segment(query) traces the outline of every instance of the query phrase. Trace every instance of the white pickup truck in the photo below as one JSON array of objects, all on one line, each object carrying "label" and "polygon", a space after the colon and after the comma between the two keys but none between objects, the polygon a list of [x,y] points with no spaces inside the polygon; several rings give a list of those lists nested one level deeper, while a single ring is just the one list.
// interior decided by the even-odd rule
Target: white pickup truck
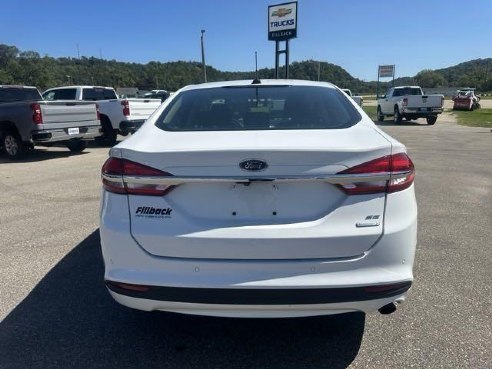
[{"label": "white pickup truck", "polygon": [[161,99],[119,99],[114,89],[110,87],[88,86],[66,86],[46,90],[43,94],[43,98],[48,101],[59,100],[65,100],[92,101],[97,102],[99,108],[103,133],[102,140],[111,145],[115,144],[118,133],[125,136],[136,131],[155,110],[161,105]]},{"label": "white pickup truck", "polygon": [[349,96],[361,107],[363,106],[363,96],[353,95],[350,89],[340,89],[344,92]]},{"label": "white pickup truck", "polygon": [[393,116],[394,122],[399,124],[404,117],[407,120],[412,120],[420,118],[426,118],[427,123],[431,125],[435,124],[438,114],[443,113],[444,95],[425,95],[419,86],[399,86],[390,88],[384,96],[377,99],[377,113],[378,121],[383,121],[386,116]]}]

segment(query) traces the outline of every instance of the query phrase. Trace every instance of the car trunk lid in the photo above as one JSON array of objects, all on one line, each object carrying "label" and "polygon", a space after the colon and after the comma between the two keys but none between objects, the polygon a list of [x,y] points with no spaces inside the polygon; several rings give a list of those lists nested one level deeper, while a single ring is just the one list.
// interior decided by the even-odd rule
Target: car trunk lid
[{"label": "car trunk lid", "polygon": [[[382,234],[382,218],[384,214],[385,194],[380,193],[349,196],[336,184],[337,173],[361,163],[391,154],[391,144],[372,127],[361,123],[349,128],[332,130],[212,132],[165,132],[158,130],[143,132],[147,137],[144,144],[133,143],[131,151],[124,143],[113,152],[128,160],[173,174],[162,181],[172,181],[173,190],[163,196],[128,195],[132,237],[149,253],[160,256],[205,259],[286,259],[343,258],[359,256],[371,247]],[[239,163],[249,160],[259,160],[268,164],[263,170],[247,171]]]}]

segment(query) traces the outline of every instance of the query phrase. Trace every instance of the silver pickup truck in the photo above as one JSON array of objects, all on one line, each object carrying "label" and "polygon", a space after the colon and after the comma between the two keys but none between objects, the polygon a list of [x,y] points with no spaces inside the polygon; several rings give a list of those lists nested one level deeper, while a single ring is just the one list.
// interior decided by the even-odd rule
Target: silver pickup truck
[{"label": "silver pickup truck", "polygon": [[86,146],[85,140],[101,136],[101,129],[98,109],[96,103],[82,102],[47,102],[43,100],[39,92],[35,87],[0,85],[0,144],[10,159],[19,159],[26,155],[34,145],[49,146],[56,143],[64,144],[71,152],[79,152],[84,150]]}]

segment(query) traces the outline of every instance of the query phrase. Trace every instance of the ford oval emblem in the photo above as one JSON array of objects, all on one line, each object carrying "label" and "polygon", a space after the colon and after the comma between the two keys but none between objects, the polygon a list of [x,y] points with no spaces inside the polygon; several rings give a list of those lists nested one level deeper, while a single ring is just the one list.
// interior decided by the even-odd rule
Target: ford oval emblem
[{"label": "ford oval emblem", "polygon": [[244,170],[251,171],[258,171],[265,170],[268,166],[268,165],[265,161],[256,159],[246,159],[248,160],[244,160],[239,163],[239,167]]}]

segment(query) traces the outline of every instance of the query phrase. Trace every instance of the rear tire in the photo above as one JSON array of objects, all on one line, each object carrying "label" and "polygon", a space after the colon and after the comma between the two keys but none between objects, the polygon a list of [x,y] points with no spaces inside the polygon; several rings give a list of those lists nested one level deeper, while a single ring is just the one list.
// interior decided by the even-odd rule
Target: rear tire
[{"label": "rear tire", "polygon": [[18,160],[24,158],[27,154],[29,150],[29,145],[23,142],[17,132],[11,131],[7,131],[2,134],[2,144],[3,148],[9,159],[14,160]]},{"label": "rear tire", "polygon": [[430,117],[426,117],[427,124],[429,125],[433,125],[435,124],[437,120],[437,116],[428,116]]},{"label": "rear tire", "polygon": [[100,144],[111,146],[115,145],[117,141],[117,131],[113,129],[111,123],[107,117],[101,117],[101,125],[103,133],[102,137],[98,137],[97,136],[96,141]]},{"label": "rear tire", "polygon": [[397,124],[401,123],[402,121],[402,115],[401,115],[397,106],[395,106],[394,111],[394,123]]},{"label": "rear tire", "polygon": [[68,141],[66,144],[67,148],[72,152],[76,153],[84,151],[86,147],[87,146],[85,141],[79,139],[75,139],[75,140]]},{"label": "rear tire", "polygon": [[385,117],[383,113],[382,115],[381,107],[379,105],[377,108],[377,118],[378,122],[383,122]]}]

